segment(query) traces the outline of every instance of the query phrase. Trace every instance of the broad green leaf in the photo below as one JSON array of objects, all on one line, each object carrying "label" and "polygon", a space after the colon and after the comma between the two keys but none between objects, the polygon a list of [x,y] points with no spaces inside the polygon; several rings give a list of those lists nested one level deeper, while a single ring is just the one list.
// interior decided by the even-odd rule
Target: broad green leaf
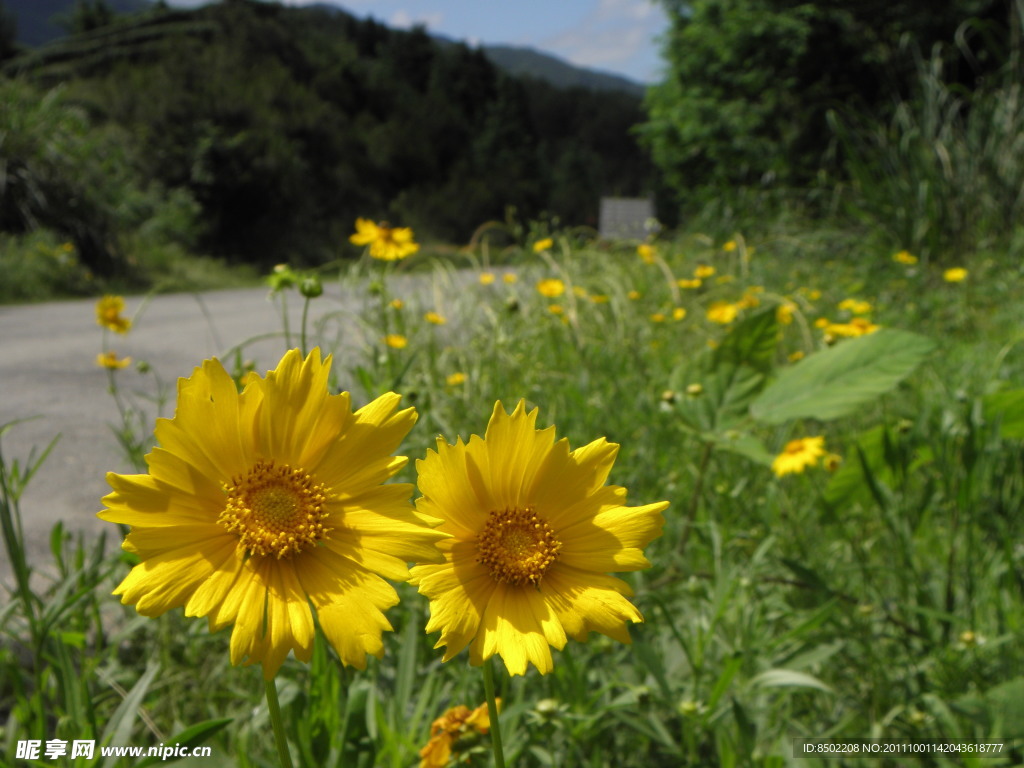
[{"label": "broad green leaf", "polygon": [[772,669],[759,674],[750,681],[752,687],[795,687],[816,689],[829,693],[833,693],[833,689],[817,678],[809,674],[789,669]]},{"label": "broad green leaf", "polygon": [[1000,436],[1005,438],[1020,439],[1024,438],[1024,389],[1015,389],[995,393],[987,396],[983,400],[983,412],[985,420],[990,424],[998,424]]},{"label": "broad green leaf", "polygon": [[883,329],[875,333],[842,342],[831,348],[817,353],[782,371],[778,378],[763,390],[750,409],[756,419],[771,424],[779,424],[793,419],[812,418],[825,421],[849,415],[892,389],[917,368],[936,346],[932,340],[914,333],[892,329]]},{"label": "broad green leaf", "polygon": [[713,364],[717,368],[730,364],[734,366],[746,366],[764,374],[771,373],[779,336],[779,326],[776,316],[776,311],[773,307],[744,319],[729,332],[717,348],[712,351]]}]

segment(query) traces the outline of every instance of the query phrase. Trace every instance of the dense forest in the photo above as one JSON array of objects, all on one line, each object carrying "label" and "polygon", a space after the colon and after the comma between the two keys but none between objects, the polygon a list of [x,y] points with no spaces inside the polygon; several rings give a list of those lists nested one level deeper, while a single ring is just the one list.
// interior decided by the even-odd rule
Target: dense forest
[{"label": "dense forest", "polygon": [[[484,221],[504,217],[511,206],[522,219],[551,216],[568,225],[594,225],[600,194],[647,195],[653,186],[652,166],[630,132],[643,117],[641,100],[636,94],[557,88],[538,79],[510,76],[492,65],[481,51],[455,43],[439,44],[421,29],[399,31],[325,7],[296,8],[250,0],[230,0],[187,12],[158,5],[145,14],[96,20],[103,3],[79,4],[76,34],[24,52],[7,43],[3,70],[7,102],[22,105],[18,119],[9,112],[4,129],[31,133],[3,145],[9,183],[0,194],[0,227],[11,232],[41,224],[62,231],[97,272],[115,271],[120,257],[115,232],[128,216],[140,227],[151,212],[201,251],[264,264],[282,260],[317,261],[334,254],[358,215],[414,226],[422,236],[462,242]],[[46,141],[66,142],[76,136],[75,150],[61,153],[64,161],[83,167],[57,167]]]}]

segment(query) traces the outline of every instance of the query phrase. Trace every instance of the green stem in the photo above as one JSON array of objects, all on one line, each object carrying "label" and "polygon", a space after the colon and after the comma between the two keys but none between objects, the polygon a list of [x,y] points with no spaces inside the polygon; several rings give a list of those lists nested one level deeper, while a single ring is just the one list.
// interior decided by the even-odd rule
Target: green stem
[{"label": "green stem", "polygon": [[289,752],[274,679],[265,680],[265,689],[270,717],[273,727],[276,745],[282,768],[293,768],[293,766]]},{"label": "green stem", "polygon": [[308,355],[307,344],[307,328],[308,312],[311,301],[311,298],[307,296],[304,301],[301,326],[301,343],[300,345],[303,356]]},{"label": "green stem", "polygon": [[505,768],[499,722],[499,715],[495,695],[491,659],[484,659],[483,667],[484,686],[490,722],[490,730],[492,747],[494,754],[496,768]]}]

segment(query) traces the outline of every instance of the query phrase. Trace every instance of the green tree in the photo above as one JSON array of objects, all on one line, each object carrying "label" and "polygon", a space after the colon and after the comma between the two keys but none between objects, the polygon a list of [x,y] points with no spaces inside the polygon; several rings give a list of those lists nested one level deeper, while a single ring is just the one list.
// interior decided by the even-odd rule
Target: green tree
[{"label": "green tree", "polygon": [[1009,5],[1014,0],[854,0],[842,4],[793,0],[663,0],[672,24],[663,46],[668,65],[665,80],[650,90],[647,101],[648,117],[640,132],[667,180],[684,201],[692,202],[739,187],[807,185],[821,169],[832,141],[825,117],[830,108],[852,109],[885,120],[896,100],[910,95],[917,80],[915,55],[940,43],[948,44],[949,71],[967,87],[999,68],[1009,48]]}]

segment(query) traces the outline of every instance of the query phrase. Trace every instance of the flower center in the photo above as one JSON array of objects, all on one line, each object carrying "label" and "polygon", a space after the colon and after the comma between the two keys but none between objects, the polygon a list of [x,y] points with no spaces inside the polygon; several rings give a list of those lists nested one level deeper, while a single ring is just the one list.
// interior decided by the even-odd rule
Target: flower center
[{"label": "flower center", "polygon": [[528,583],[537,586],[547,570],[557,558],[562,546],[547,523],[536,515],[532,508],[508,509],[491,511],[487,522],[478,537],[478,561],[489,568],[492,576],[496,581],[520,586]]},{"label": "flower center", "polygon": [[303,470],[261,459],[243,476],[235,477],[225,488],[228,497],[226,506],[217,521],[228,530],[238,535],[243,546],[253,555],[275,555],[279,560],[316,545],[330,529],[323,526],[328,514],[324,509],[326,498],[324,486],[317,483]]}]

